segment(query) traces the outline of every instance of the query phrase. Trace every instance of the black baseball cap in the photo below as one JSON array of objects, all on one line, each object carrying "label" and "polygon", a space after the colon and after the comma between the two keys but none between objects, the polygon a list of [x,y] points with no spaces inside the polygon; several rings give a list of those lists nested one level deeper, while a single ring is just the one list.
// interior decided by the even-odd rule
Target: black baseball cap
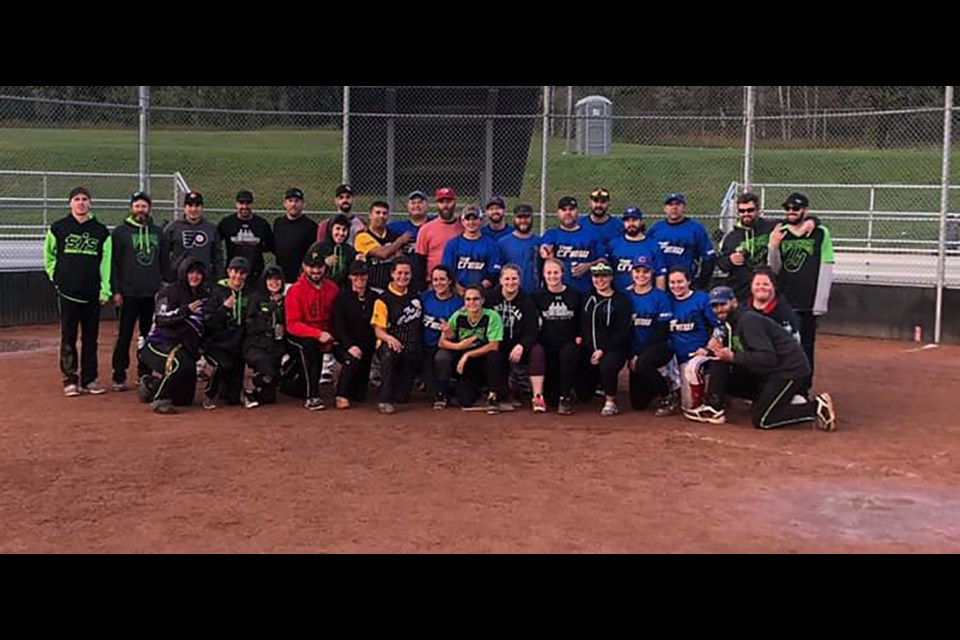
[{"label": "black baseball cap", "polygon": [[348,271],[348,275],[353,276],[358,276],[369,275],[369,269],[368,265],[364,262],[360,261],[354,261],[350,266]]},{"label": "black baseball cap", "polygon": [[502,209],[506,209],[506,204],[504,199],[499,196],[492,196],[487,202],[484,209],[489,209],[492,207],[496,206]]},{"label": "black baseball cap", "polygon": [[79,195],[84,195],[92,199],[92,195],[86,188],[82,187],[78,187],[73,189],[70,193],[69,197],[70,201]]},{"label": "black baseball cap", "polygon": [[339,197],[343,195],[356,195],[353,189],[350,185],[346,184],[342,184],[336,189],[335,196]]},{"label": "black baseball cap", "polygon": [[303,191],[298,188],[291,188],[286,191],[284,198],[287,199],[292,199],[305,200],[305,196]]},{"label": "black baseball cap", "polygon": [[533,217],[534,211],[533,207],[529,205],[521,204],[516,207],[514,211],[514,217]]},{"label": "black baseball cap", "polygon": [[131,197],[130,201],[131,205],[139,201],[144,201],[151,205],[152,205],[152,198],[146,192],[140,191],[136,191]]},{"label": "black baseball cap", "polygon": [[230,262],[228,266],[228,270],[235,270],[242,271],[248,273],[250,272],[250,265],[249,261],[245,258],[241,257],[234,257]]},{"label": "black baseball cap", "polygon": [[252,204],[254,201],[254,194],[248,190],[242,190],[237,193],[236,200],[237,203]]},{"label": "black baseball cap", "polygon": [[202,206],[204,203],[204,198],[202,194],[198,192],[190,192],[185,196],[184,201],[184,206],[194,206],[198,205]]},{"label": "black baseball cap", "polygon": [[809,208],[810,204],[809,198],[803,194],[799,193],[793,193],[788,197],[784,203],[783,207],[791,207],[789,206],[799,207],[804,209]]},{"label": "black baseball cap", "polygon": [[325,261],[329,254],[325,249],[323,249],[321,244],[317,243],[309,250],[303,260],[303,266],[311,268],[322,266],[327,266]]},{"label": "black baseball cap", "polygon": [[579,209],[579,205],[577,199],[571,196],[568,196],[561,198],[558,205],[558,209],[562,210],[570,207]]}]

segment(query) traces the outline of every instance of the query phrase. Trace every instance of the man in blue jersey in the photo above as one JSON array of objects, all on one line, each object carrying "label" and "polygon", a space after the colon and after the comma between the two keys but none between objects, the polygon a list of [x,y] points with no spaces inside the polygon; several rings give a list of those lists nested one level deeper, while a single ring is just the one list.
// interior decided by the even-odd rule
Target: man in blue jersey
[{"label": "man in blue jersey", "polygon": [[515,228],[512,234],[503,238],[498,243],[502,252],[504,265],[511,264],[519,266],[521,270],[521,287],[524,292],[531,293],[540,288],[541,276],[539,266],[539,255],[540,238],[533,233],[533,208],[529,205],[519,205],[514,211],[514,222]]},{"label": "man in blue jersey", "polygon": [[568,196],[561,199],[558,206],[558,214],[561,227],[549,231],[544,235],[541,244],[541,256],[542,260],[559,259],[564,264],[564,283],[582,293],[589,293],[592,288],[592,278],[589,270],[606,257],[606,249],[601,240],[597,238],[594,232],[580,225],[579,218],[579,204],[575,198]]},{"label": "man in blue jersey", "polygon": [[483,234],[497,242],[513,233],[514,228],[506,223],[506,204],[503,198],[494,195],[487,203],[485,209],[487,221],[487,225],[482,230]]},{"label": "man in blue jersey", "polygon": [[608,258],[615,271],[614,289],[622,293],[634,287],[634,282],[632,272],[634,264],[642,255],[654,271],[654,287],[665,291],[667,271],[659,244],[647,237],[645,233],[644,213],[636,207],[630,207],[623,212],[623,234],[608,243]]},{"label": "man in blue jersey", "polygon": [[616,219],[610,214],[611,200],[611,194],[609,190],[602,188],[598,188],[591,193],[590,204],[590,214],[582,218],[581,225],[585,228],[594,232],[596,236],[606,245],[622,235],[622,228]]},{"label": "man in blue jersey", "polygon": [[461,215],[464,232],[449,242],[445,249],[442,263],[454,272],[457,295],[462,295],[465,288],[469,286],[481,286],[487,291],[499,280],[499,273],[503,263],[500,249],[497,243],[484,235],[481,230],[483,223],[483,213],[476,207],[468,207]]},{"label": "man in blue jersey", "polygon": [[407,206],[408,215],[406,219],[389,222],[388,231],[396,237],[402,237],[406,232],[412,239],[404,246],[403,253],[413,263],[414,275],[411,285],[411,291],[418,293],[424,290],[427,281],[426,266],[422,261],[416,259],[416,251],[417,241],[421,228],[427,224],[431,219],[428,214],[429,206],[429,199],[425,192],[417,190],[409,194]]},{"label": "man in blue jersey", "polygon": [[664,201],[664,211],[666,219],[655,224],[648,234],[649,238],[659,243],[668,271],[676,267],[681,267],[694,277],[693,289],[703,291],[708,290],[717,263],[718,257],[706,229],[698,222],[686,217],[686,197],[680,193],[670,193]]}]

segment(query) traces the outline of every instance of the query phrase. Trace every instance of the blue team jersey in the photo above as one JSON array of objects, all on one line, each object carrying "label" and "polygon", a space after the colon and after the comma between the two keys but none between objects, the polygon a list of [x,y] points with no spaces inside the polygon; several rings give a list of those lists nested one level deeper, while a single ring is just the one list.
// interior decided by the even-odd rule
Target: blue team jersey
[{"label": "blue team jersey", "polygon": [[581,226],[593,232],[605,245],[609,245],[614,239],[621,237],[624,233],[624,226],[621,220],[616,218],[610,217],[606,223],[602,224],[598,224],[594,223],[590,215],[583,215],[580,221]]},{"label": "blue team jersey", "polygon": [[480,285],[485,279],[494,284],[498,283],[502,263],[502,255],[499,245],[490,238],[483,236],[476,240],[469,240],[462,235],[450,240],[445,249],[442,264],[453,270],[457,284],[464,287]]},{"label": "blue team jersey", "polygon": [[660,221],[653,226],[647,235],[650,239],[659,243],[663,256],[668,271],[678,266],[685,267],[692,277],[697,277],[697,264],[705,260],[712,260],[717,258],[716,252],[705,228],[700,223],[686,217],[680,224],[671,224],[666,221]]},{"label": "blue team jersey", "polygon": [[498,243],[502,253],[503,265],[512,264],[521,267],[521,287],[523,291],[530,293],[540,289],[541,275],[539,271],[539,249],[542,243],[541,239],[536,234],[526,239],[521,239],[512,234],[502,239]]},{"label": "blue team jersey", "polygon": [[498,242],[504,238],[511,235],[515,230],[513,226],[507,225],[503,231],[495,231],[487,226],[482,228],[482,234],[485,236],[490,238],[496,242]]},{"label": "blue team jersey", "polygon": [[[417,227],[408,219],[388,223],[387,229],[398,237],[406,233],[410,233],[412,237],[411,243],[404,247],[404,253],[409,256],[415,255],[416,244],[419,233],[423,227]],[[428,217],[427,222],[433,219]]]},{"label": "blue team jersey", "polygon": [[632,335],[632,346],[634,354],[641,354],[651,343],[652,339],[658,330],[664,325],[668,326],[673,317],[672,304],[669,295],[654,287],[650,292],[644,295],[638,295],[634,292],[629,292],[627,296],[631,303],[633,328]]},{"label": "blue team jersey", "polygon": [[592,263],[606,256],[606,250],[602,241],[595,235],[594,231],[586,227],[581,227],[575,231],[568,231],[561,229],[551,229],[543,237],[541,244],[552,247],[554,251],[554,257],[562,261],[565,268],[564,283],[582,293],[588,293],[592,291],[592,278],[589,272],[576,280],[572,275],[573,268],[584,263]]},{"label": "blue team jersey", "polygon": [[673,316],[670,327],[671,333],[671,345],[680,364],[687,362],[696,351],[707,346],[714,329],[723,325],[716,316],[710,304],[709,296],[701,291],[695,291],[691,296],[682,301],[672,299]]},{"label": "blue team jersey", "polygon": [[[625,236],[621,236],[608,243],[608,256],[615,273],[614,289],[622,293],[633,288],[632,266],[634,261],[641,256],[646,257],[654,270],[654,279],[667,276],[667,268],[659,244],[648,238],[640,242],[629,241]],[[652,283],[656,286],[656,280]]]},{"label": "blue team jersey", "polygon": [[446,322],[458,311],[464,308],[464,303],[462,299],[456,296],[444,301],[438,300],[434,291],[429,291],[421,294],[421,301],[423,309],[423,343],[426,348],[438,348],[441,335],[441,322]]}]

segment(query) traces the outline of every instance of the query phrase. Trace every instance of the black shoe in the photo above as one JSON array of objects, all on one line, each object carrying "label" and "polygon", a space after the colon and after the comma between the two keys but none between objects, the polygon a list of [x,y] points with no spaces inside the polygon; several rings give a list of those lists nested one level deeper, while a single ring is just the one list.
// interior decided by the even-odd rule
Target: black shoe
[{"label": "black shoe", "polygon": [[500,415],[501,413],[501,409],[497,394],[492,393],[488,396],[487,403],[487,408],[486,413],[491,416]]},{"label": "black shoe", "polygon": [[572,416],[574,413],[573,406],[573,402],[571,398],[564,398],[562,396],[559,400],[559,405],[558,414],[562,416]]}]

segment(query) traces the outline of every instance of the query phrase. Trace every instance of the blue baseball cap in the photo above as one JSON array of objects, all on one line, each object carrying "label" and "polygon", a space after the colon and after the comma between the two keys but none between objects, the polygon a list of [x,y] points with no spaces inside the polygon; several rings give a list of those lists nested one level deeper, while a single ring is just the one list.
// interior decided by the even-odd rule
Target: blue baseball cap
[{"label": "blue baseball cap", "polygon": [[632,270],[642,269],[646,269],[651,271],[655,270],[652,262],[647,256],[641,255],[636,258],[632,263]]},{"label": "blue baseball cap", "polygon": [[639,208],[635,207],[630,207],[623,212],[622,217],[624,220],[633,219],[644,220],[644,214]]},{"label": "blue baseball cap", "polygon": [[728,304],[736,298],[734,291],[728,287],[716,287],[710,293],[710,305],[721,305]]},{"label": "blue baseball cap", "polygon": [[682,193],[675,192],[667,195],[664,201],[665,206],[673,203],[686,204],[686,196]]}]

